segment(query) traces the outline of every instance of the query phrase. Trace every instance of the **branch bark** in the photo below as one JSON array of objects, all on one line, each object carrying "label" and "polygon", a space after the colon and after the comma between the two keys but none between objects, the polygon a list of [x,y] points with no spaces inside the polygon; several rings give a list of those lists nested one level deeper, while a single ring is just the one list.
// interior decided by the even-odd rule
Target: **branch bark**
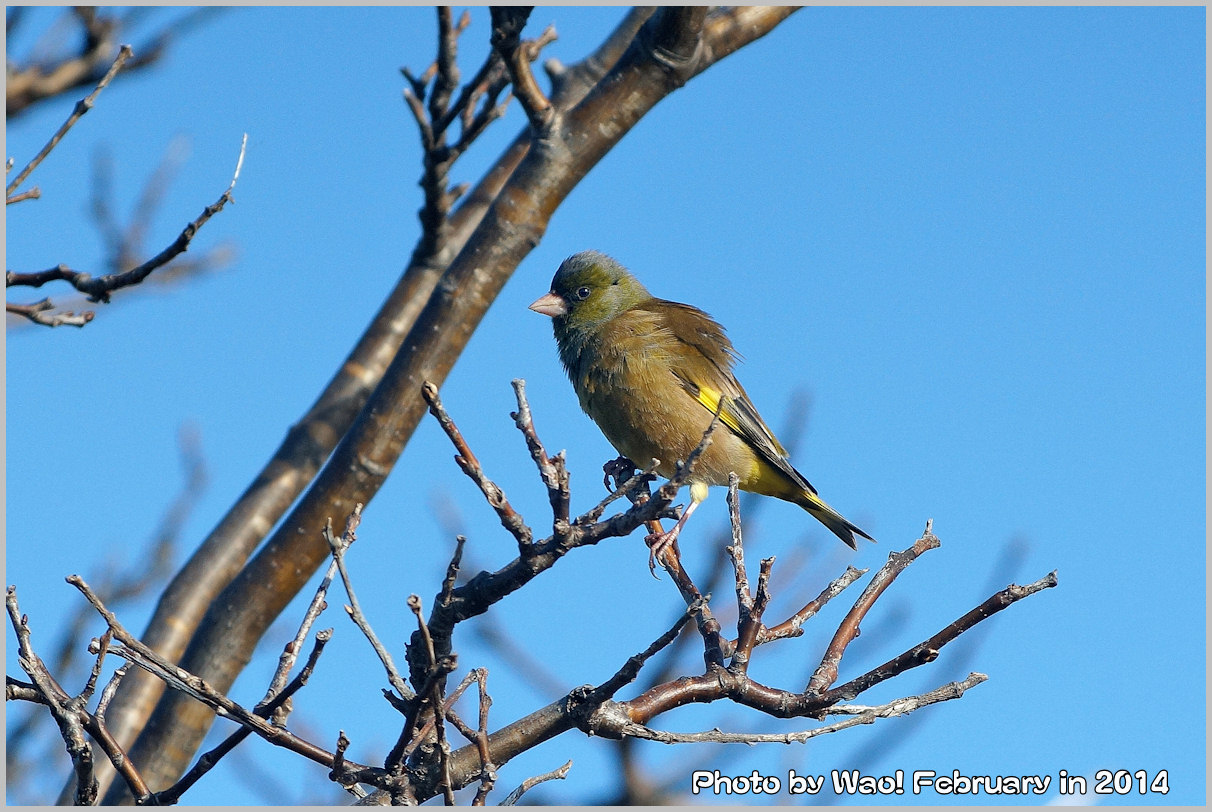
[{"label": "branch bark", "polygon": [[[177,574],[161,596],[142,639],[169,659],[178,662],[212,602],[240,571],[252,553],[312,480],[357,416],[405,340],[453,257],[460,251],[530,146],[527,132],[521,132],[439,229],[428,207],[419,215],[425,229],[401,278],[372,319],[362,336],[311,407],[288,431],[278,448]],[[124,682],[111,711],[114,734],[129,746],[144,726],[163,693],[163,685],[140,671]],[[620,56],[623,40],[629,41],[646,16],[633,11],[598,50],[566,72],[559,97],[571,105],[580,99]],[[104,792],[114,776],[102,763],[96,773]],[[466,149],[470,140],[460,139],[460,149]],[[475,102],[475,94],[468,93],[466,103]]]},{"label": "branch bark", "polygon": [[[629,477],[631,509],[600,522],[597,508],[571,522],[565,534],[519,546],[519,557],[495,573],[483,572],[462,586],[454,587],[463,542],[459,542],[428,623],[416,594],[407,599],[419,626],[407,648],[414,692],[391,703],[406,716],[402,732],[382,768],[352,763],[345,756],[350,743],[342,732],[333,753],[285,729],[286,699],[306,681],[330,632],[320,632],[308,663],[289,686],[279,690],[301,641],[319,611],[333,574],[331,566],[264,700],[250,712],[199,676],[164,659],[131,635],[78,575],[67,578],[103,617],[110,629],[91,650],[98,656],[83,693],[70,700],[32,653],[26,621],[17,608],[14,589],[9,589],[9,613],[23,650],[22,665],[35,682],[8,681],[8,696],[47,704],[58,721],[82,781],[77,800],[89,803],[97,796],[90,754],[82,735],[86,731],[124,773],[138,803],[173,800],[250,732],[330,768],[330,778],[361,797],[360,783],[378,787],[374,798],[415,805],[441,793],[449,805],[457,790],[479,781],[476,803],[482,804],[496,782],[496,769],[517,755],[575,727],[589,735],[615,739],[642,738],[665,743],[794,743],[956,698],[986,678],[975,672],[965,681],[875,707],[839,705],[872,686],[935,659],[944,645],[1007,606],[1057,584],[1055,572],[1028,586],[1010,585],[926,640],[838,688],[831,689],[842,656],[861,622],[898,574],[922,553],[940,546],[928,520],[923,536],[907,550],[893,553],[842,620],[809,687],[798,693],[757,683],[747,671],[757,645],[792,634],[763,635],[774,558],[763,559],[756,587],[752,590],[744,560],[736,475],[730,476],[729,501],[733,544],[728,549],[734,573],[738,635],[725,665],[718,623],[705,630],[706,601],[671,550],[662,560],[688,606],[671,628],[597,687],[584,686],[492,735],[488,733],[486,671],[475,668],[449,696],[444,691],[445,680],[457,665],[451,637],[457,623],[481,613],[552,566],[570,550],[630,532],[665,511],[711,439],[712,426],[672,479],[649,495],[646,477]],[[177,693],[239,723],[244,728],[199,761],[188,777],[166,792],[151,794],[134,765],[105,731],[103,717],[114,682],[105,688],[94,719],[82,711],[101,673],[102,659],[111,651],[155,675]],[[847,716],[848,720],[793,733],[669,733],[648,726],[655,716],[690,702],[709,703],[729,700],[777,718]],[[665,680],[629,701],[614,701],[614,695],[634,680],[653,656],[669,647],[692,617],[699,620],[705,655],[705,672]],[[553,480],[524,395],[524,386],[515,381],[519,411],[511,415],[525,439],[545,483]],[[356,612],[356,602],[340,556],[352,542],[360,514],[355,509],[339,542],[326,527],[326,539]],[[473,730],[453,708],[473,680],[480,685],[479,726]],[[462,456],[474,455],[433,391],[426,396]],[[840,592],[858,573],[850,567],[795,618]],[[445,730],[447,720],[470,744],[452,753]],[[561,515],[565,500],[552,499],[552,516]],[[463,466],[469,477],[483,479],[483,472]],[[495,488],[482,488],[491,503]],[[376,637],[360,622],[372,643]]]},{"label": "branch bark", "polygon": [[[795,9],[743,9],[707,11],[703,9],[664,9],[651,15],[617,62],[580,102],[555,108],[550,137],[529,141],[523,156],[428,299],[406,339],[407,351],[398,353],[312,487],[253,560],[214,600],[181,664],[225,692],[243,668],[262,633],[328,554],[319,532],[327,519],[348,514],[356,502],[368,503],[389,472],[426,409],[419,389],[424,380],[443,381],[486,311],[522,258],[539,242],[554,211],[585,174],[659,101],[720,59],[771,30]],[[169,784],[180,774],[213,719],[209,709],[176,693],[164,696],[132,751],[152,787]],[[482,182],[492,186],[514,158],[511,149]],[[121,801],[126,792],[106,795],[106,802]],[[474,195],[464,206],[482,200]]]}]

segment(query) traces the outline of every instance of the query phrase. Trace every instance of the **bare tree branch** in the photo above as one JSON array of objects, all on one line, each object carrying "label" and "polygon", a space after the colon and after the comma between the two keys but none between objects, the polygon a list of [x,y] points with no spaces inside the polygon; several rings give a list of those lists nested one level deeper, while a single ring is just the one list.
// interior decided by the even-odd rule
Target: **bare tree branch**
[{"label": "bare tree branch", "polygon": [[987,618],[1020,600],[1043,590],[1055,587],[1059,582],[1055,571],[1025,586],[1011,584],[931,637],[880,666],[848,682],[821,695],[820,700],[823,704],[852,699],[870,687],[908,669],[931,662],[937,657],[942,647]]},{"label": "bare tree branch", "polygon": [[429,410],[459,452],[454,459],[459,466],[483,493],[487,501],[497,514],[502,526],[514,536],[520,552],[525,553],[533,544],[533,532],[512,507],[502,489],[486,476],[477,458],[468,446],[461,433],[441,403],[436,386],[427,381],[422,386],[422,394],[429,406]]},{"label": "bare tree branch", "polygon": [[[98,8],[78,7],[64,12],[64,18],[70,18],[73,26],[80,26],[83,34],[79,48],[70,51],[61,47],[50,58],[41,58],[36,52],[26,60],[15,57],[10,47],[6,76],[6,113],[9,120],[42,102],[99,82],[113,58],[118,38],[134,32],[143,10],[137,8],[123,14],[107,14]],[[188,12],[153,32],[134,50],[138,55],[127,63],[124,69],[127,73],[146,68],[157,63],[173,39],[180,37],[221,9],[205,6]],[[18,8],[10,11],[6,24],[6,34],[10,39],[24,18],[23,10]]]},{"label": "bare tree branch", "polygon": [[806,693],[820,694],[836,681],[840,662],[846,648],[858,635],[861,622],[880,596],[903,570],[924,552],[938,547],[940,542],[932,533],[929,523],[925,532],[907,551],[890,553],[888,562],[871,580],[842,622],[829,645],[816,671],[806,687]]},{"label": "bare tree branch", "polygon": [[[18,188],[50,153],[79,119],[93,108],[96,99],[132,55],[133,52],[129,45],[122,45],[117,57],[92,92],[78,102],[69,116],[47,143],[16,177],[6,185],[6,198],[10,198]],[[5,202],[12,202],[11,198]]]},{"label": "bare tree branch", "polygon": [[9,205],[31,199],[37,199],[41,197],[41,192],[40,187],[34,187],[29,190],[11,195],[6,200],[6,205]]},{"label": "bare tree branch", "polygon": [[347,613],[371,644],[387,672],[389,682],[401,698],[408,700],[414,698],[398,671],[390,654],[382,644],[362,611],[345,565],[345,553],[356,539],[355,531],[361,520],[362,505],[357,503],[347,518],[344,531],[339,539],[333,536],[331,524],[326,525],[324,535],[331,549],[333,560],[341,576],[343,585],[350,602],[346,609]]},{"label": "bare tree branch", "polygon": [[445,715],[443,711],[442,695],[446,675],[453,671],[455,662],[453,654],[440,659],[435,651],[432,637],[426,624],[419,596],[409,595],[408,604],[416,617],[419,634],[429,661],[429,672],[426,676],[425,683],[417,685],[417,706],[420,711],[427,702],[431,710],[436,740],[436,748],[440,778],[439,786],[448,806],[454,804],[453,787],[451,783],[449,762],[450,748],[445,735]]},{"label": "bare tree branch", "polygon": [[502,806],[515,806],[524,794],[538,784],[553,780],[565,778],[572,766],[572,761],[570,760],[555,770],[527,779],[507,796],[502,802]]},{"label": "bare tree branch", "polygon": [[[179,433],[181,463],[184,471],[184,485],[165,511],[146,548],[134,551],[129,562],[113,561],[106,565],[97,576],[99,594],[103,594],[112,606],[136,599],[161,586],[160,582],[170,571],[176,546],[185,523],[205,489],[207,477],[206,468],[197,432],[186,425]],[[66,681],[78,672],[78,655],[86,638],[85,629],[95,616],[89,605],[82,605],[70,615],[54,645],[49,668]],[[47,717],[36,709],[30,708],[26,716],[10,728],[6,743],[6,762],[9,776],[27,775],[31,763],[41,760],[38,755],[23,755]],[[95,712],[98,726],[110,734],[105,714],[126,669],[120,668],[104,689]],[[115,745],[94,748],[94,769],[96,774],[109,765],[108,754],[121,750]]]},{"label": "bare tree branch", "polygon": [[493,30],[491,42],[494,49],[501,54],[502,59],[508,70],[515,95],[521,104],[536,135],[544,134],[554,118],[552,104],[541,91],[530,69],[530,62],[520,40],[520,34],[533,8],[522,6],[491,6]]},{"label": "bare tree branch", "polygon": [[855,708],[840,706],[830,712],[852,714],[850,719],[809,730],[783,733],[729,733],[717,730],[694,733],[678,733],[654,730],[639,724],[624,726],[625,735],[666,744],[695,743],[740,743],[744,744],[773,743],[803,743],[810,739],[860,725],[873,723],[879,719],[904,715],[925,706],[959,698],[970,688],[988,679],[984,674],[973,673],[963,682],[952,682],[926,694],[902,698],[879,706]]},{"label": "bare tree branch", "polygon": [[[351,352],[305,415],[291,428],[275,453],[182,568],[162,596],[143,638],[149,645],[174,660],[180,658],[195,630],[218,594],[240,570],[251,553],[320,469],[321,464],[348,430],[419,315],[445,268],[474,230],[526,150],[529,143],[520,136],[447,221],[422,214],[424,231],[407,269]],[[162,686],[135,673],[115,702],[115,731],[131,740],[146,722],[162,692]],[[443,187],[438,175],[426,172],[427,209]],[[496,85],[487,71],[486,104],[495,105]],[[477,133],[463,132],[458,153],[469,146]],[[480,132],[495,116],[476,116]],[[457,104],[473,104],[482,94],[476,92]],[[102,770],[100,777],[104,786],[109,776]]]},{"label": "bare tree branch", "polygon": [[[252,728],[245,726],[238,729],[217,746],[201,756],[192,768],[177,782],[166,790],[154,793],[143,803],[157,806],[176,804],[184,793],[191,788],[223,758],[252,733]],[[286,707],[290,698],[307,683],[316,666],[319,657],[332,635],[332,628],[316,632],[314,645],[303,668],[290,683],[268,700],[258,704],[253,710],[254,714],[269,719],[281,708]],[[277,724],[285,724],[283,719]]]},{"label": "bare tree branch", "polygon": [[[78,576],[74,575],[67,578],[68,583],[76,587],[103,618],[119,644],[112,648],[113,653],[149,672],[171,688],[247,728],[271,743],[290,750],[328,767],[333,767],[334,756],[321,748],[294,735],[284,728],[275,726],[260,715],[241,706],[197,676],[167,661],[129,633],[89,586]],[[372,769],[346,761],[347,769],[371,772]],[[302,671],[293,683],[296,690],[307,680]],[[317,647],[322,649],[322,643],[318,638]],[[273,710],[265,710],[267,717]]]},{"label": "bare tree branch", "polygon": [[[625,512],[591,525],[572,524],[565,539],[545,538],[496,573],[482,573],[460,587],[455,585],[453,560],[427,623],[417,595],[407,601],[418,622],[407,652],[415,695],[404,702],[406,717],[400,737],[380,769],[347,760],[348,739],[342,733],[332,754],[288,731],[275,711],[308,679],[328,633],[321,633],[307,665],[283,692],[249,712],[190,671],[173,665],[131,636],[88,586],[75,575],[68,579],[104,618],[110,630],[93,649],[98,658],[81,696],[65,704],[61,689],[38,684],[40,670],[27,668],[35,683],[9,680],[9,695],[72,708],[64,718],[78,727],[65,735],[89,732],[119,766],[114,754],[121,752],[101,727],[84,727],[90,717],[78,715],[95,687],[107,649],[155,675],[173,689],[238,722],[243,727],[198,761],[185,780],[163,793],[135,795],[140,802],[172,802],[250,732],[329,767],[331,778],[349,789],[362,782],[376,787],[394,802],[417,803],[440,794],[452,804],[455,791],[478,781],[475,802],[483,804],[496,780],[496,770],[518,754],[573,728],[604,738],[641,738],[666,743],[729,743],[798,742],[957,697],[986,677],[973,673],[965,681],[875,707],[838,704],[877,683],[936,658],[943,645],[1014,602],[1056,584],[1055,572],[1028,587],[1009,586],[920,644],[838,688],[829,689],[858,619],[864,618],[895,577],[923,551],[939,546],[928,521],[924,535],[907,551],[893,554],[843,619],[812,684],[800,694],[764,685],[749,677],[749,663],[764,630],[763,615],[770,602],[771,557],[762,561],[756,587],[751,587],[745,563],[736,476],[731,477],[729,499],[733,544],[729,549],[736,584],[737,638],[725,665],[718,631],[703,634],[705,671],[700,675],[684,675],[648,689],[632,700],[617,701],[612,697],[635,678],[654,655],[668,647],[691,618],[704,618],[706,600],[673,554],[661,559],[683,596],[695,596],[675,624],[599,686],[575,688],[558,701],[490,734],[488,727],[489,698],[483,669],[474,669],[449,696],[444,696],[445,679],[456,667],[450,639],[457,623],[483,611],[553,565],[565,553],[594,542],[621,527],[638,528],[668,505],[711,437],[711,428],[676,476],[651,495],[632,494],[634,504]],[[649,722],[659,714],[689,702],[707,703],[728,700],[778,718],[844,716],[849,718],[813,729],[786,733],[673,733],[654,729]],[[480,685],[479,724],[475,730],[454,712],[454,705],[473,681]],[[513,415],[531,450],[544,448],[530,420],[518,419],[529,412],[522,385],[516,387],[520,410]],[[351,543],[360,513],[350,515],[343,540],[328,539],[336,555]],[[470,744],[452,752],[445,731],[449,721]],[[854,578],[848,573],[825,589],[818,604]],[[89,769],[78,768],[85,794],[95,797]],[[447,415],[459,451],[472,453]],[[11,591],[10,614],[21,636],[14,597]],[[558,515],[562,503],[555,499],[551,510]]]},{"label": "bare tree branch", "polygon": [[553,512],[553,537],[558,538],[566,536],[570,528],[570,489],[569,476],[562,451],[556,457],[549,457],[534,428],[532,415],[525,394],[525,380],[515,378],[512,382],[518,404],[518,411],[510,414],[516,425],[525,437],[531,456],[539,470],[540,476],[548,490],[548,496]]},{"label": "bare tree branch", "polygon": [[96,661],[83,692],[72,698],[62,688],[33,649],[27,617],[19,612],[15,586],[9,586],[6,595],[6,607],[18,640],[19,664],[33,680],[32,684],[20,684],[10,678],[6,680],[7,697],[27,699],[46,706],[57,724],[74,767],[76,783],[75,802],[79,805],[92,805],[98,796],[98,783],[94,774],[92,750],[84,737],[86,731],[115,766],[132,792],[139,796],[146,794],[146,783],[106,728],[104,722],[104,710],[121,675],[117,673],[104,690],[96,714],[87,713],[86,705],[95,685],[110,639],[108,634],[99,642]]},{"label": "bare tree branch", "polygon": [[[428,224],[408,267],[352,351],[314,403],[288,433],[265,467],[252,478],[250,485],[209,534],[163,594],[143,639],[152,647],[174,660],[181,656],[208,608],[308,483],[352,423],[419,316],[447,265],[466,243],[530,147],[529,132],[522,132],[449,218],[449,228],[439,236]],[[566,107],[574,105],[615,65],[653,9],[630,11],[623,21],[595,52],[573,67],[563,71],[553,98]],[[137,673],[125,682],[114,704],[114,731],[127,742],[142,728],[162,692],[162,685]],[[99,776],[104,787],[109,775],[102,769]],[[489,88],[487,106],[496,97]],[[766,31],[755,29],[755,38]]]},{"label": "bare tree branch", "polygon": [[85,311],[77,315],[72,311],[61,312],[52,314],[48,312],[54,310],[55,306],[48,297],[34,303],[25,305],[6,302],[6,312],[17,316],[21,316],[36,324],[49,327],[64,326],[71,326],[82,327],[91,321],[96,314],[92,311]]},{"label": "bare tree branch", "polygon": [[109,302],[110,292],[140,283],[151,273],[187,250],[198,230],[215,214],[221,211],[227,203],[232,202],[232,194],[243,164],[247,143],[247,134],[243,139],[235,171],[225,192],[212,204],[206,207],[198,217],[187,225],[172,243],[155,256],[130,270],[94,277],[87,273],[75,271],[62,264],[44,271],[27,273],[6,271],[6,287],[27,286],[36,288],[53,281],[66,281],[94,302]]},{"label": "bare tree branch", "polygon": [[[577,104],[565,111],[556,138],[531,142],[478,226],[476,235],[451,262],[442,280],[413,325],[407,352],[397,354],[357,419],[309,490],[249,564],[211,604],[211,615],[199,627],[182,664],[219,688],[227,688],[242,665],[238,651],[246,651],[326,555],[314,536],[326,517],[345,515],[354,502],[367,502],[378,489],[426,408],[419,389],[425,379],[440,383],[505,280],[541,235],[551,214],[577,182],[655,103],[741,43],[736,37],[726,42],[697,42],[721,32],[736,32],[713,17],[746,16],[745,39],[752,40],[767,32],[790,11],[758,16],[732,10],[678,12],[666,10],[653,14],[607,76]],[[166,695],[148,732],[172,730],[176,742],[199,738],[210,720],[208,712]],[[181,769],[156,735],[144,736],[134,749],[150,774],[168,777]],[[564,544],[539,551],[539,556],[560,557]],[[429,623],[436,644],[440,637],[433,617]],[[513,161],[512,156],[498,164],[502,170]],[[485,181],[496,183],[496,167]],[[508,578],[494,582],[497,589],[509,582]],[[607,522],[601,533],[620,525]],[[609,117],[611,128],[598,126]]]},{"label": "bare tree branch", "polygon": [[31,678],[41,699],[49,709],[58,726],[75,770],[77,787],[75,803],[79,805],[90,805],[95,802],[98,792],[98,786],[92,768],[92,752],[84,736],[83,724],[69,706],[72,700],[50,675],[44,664],[33,650],[27,617],[21,614],[18,606],[15,587],[10,586],[7,591],[6,604],[11,623],[17,635],[19,664]]}]

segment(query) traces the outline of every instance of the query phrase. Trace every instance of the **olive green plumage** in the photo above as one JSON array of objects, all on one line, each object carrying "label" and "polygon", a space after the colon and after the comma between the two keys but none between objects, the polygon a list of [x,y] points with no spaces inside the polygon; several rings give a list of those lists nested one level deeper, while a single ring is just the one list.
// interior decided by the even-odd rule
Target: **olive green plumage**
[{"label": "olive green plumage", "polygon": [[655,298],[627,269],[607,255],[587,250],[564,260],[553,279],[550,292],[530,307],[552,318],[559,354],[583,408],[619,452],[642,467],[652,459],[660,459],[659,474],[671,477],[676,461],[684,461],[699,442],[718,409],[723,424],[696,465],[692,481],[692,498],[696,504],[706,496],[706,485],[727,485],[729,472],[737,473],[741,489],[790,501],[804,508],[847,544],[856,547],[854,535],[872,538],[821,500],[812,486],[788,461],[786,452],[759,414],[732,371],[737,356],[722,327],[702,311],[691,306]]}]

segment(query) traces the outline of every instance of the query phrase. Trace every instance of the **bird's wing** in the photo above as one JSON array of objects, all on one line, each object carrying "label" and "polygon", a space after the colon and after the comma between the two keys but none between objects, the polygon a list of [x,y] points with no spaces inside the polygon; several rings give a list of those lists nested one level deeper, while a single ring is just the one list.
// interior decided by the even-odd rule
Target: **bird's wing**
[{"label": "bird's wing", "polygon": [[718,411],[721,422],[742,439],[770,465],[813,494],[817,491],[788,461],[786,452],[762,418],[732,371],[732,365],[738,356],[721,326],[702,311],[687,305],[661,301],[666,325],[689,352],[680,353],[673,370],[685,390],[713,415]]}]

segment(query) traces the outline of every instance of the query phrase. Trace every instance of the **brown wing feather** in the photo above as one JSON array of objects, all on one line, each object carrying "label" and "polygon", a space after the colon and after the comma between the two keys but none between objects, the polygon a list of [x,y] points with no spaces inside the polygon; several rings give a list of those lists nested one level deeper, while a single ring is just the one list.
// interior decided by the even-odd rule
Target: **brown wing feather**
[{"label": "brown wing feather", "polygon": [[[704,312],[692,306],[664,300],[655,299],[641,307],[655,313],[676,338],[694,352],[682,353],[673,371],[687,391],[707,409],[714,413],[717,397],[722,400],[721,417],[729,428],[749,445],[763,460],[802,487],[815,494],[815,489],[788,461],[786,452],[759,414],[732,370],[734,362],[740,357],[720,325]],[[715,396],[705,395],[704,390],[715,390]]]}]

